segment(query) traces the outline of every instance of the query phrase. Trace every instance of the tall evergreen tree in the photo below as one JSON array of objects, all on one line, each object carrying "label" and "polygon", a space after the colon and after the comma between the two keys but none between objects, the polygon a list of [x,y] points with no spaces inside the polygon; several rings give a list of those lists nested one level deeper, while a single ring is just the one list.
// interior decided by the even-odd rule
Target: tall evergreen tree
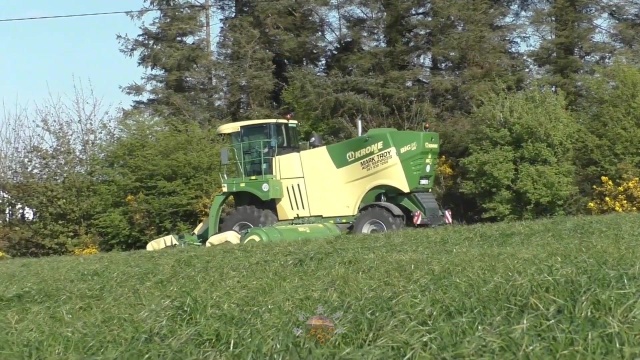
[{"label": "tall evergreen tree", "polygon": [[226,11],[218,51],[218,59],[226,67],[221,79],[225,86],[225,102],[231,118],[235,120],[239,119],[271,116],[283,107],[282,92],[289,81],[289,72],[295,68],[316,66],[321,59],[322,51],[320,41],[323,20],[316,0],[302,2],[291,0],[260,1],[256,0],[236,0],[233,5],[226,1],[219,3],[222,10]]},{"label": "tall evergreen tree", "polygon": [[436,1],[423,1],[420,22],[420,38],[425,56],[425,64],[430,86],[430,101],[438,110],[435,130],[443,133],[446,140],[444,146],[447,155],[464,156],[467,146],[466,132],[473,129],[473,124],[469,123],[468,116],[481,102],[484,95],[503,90],[519,90],[526,79],[525,66],[513,36],[518,27],[509,18],[514,16],[513,9],[514,5],[509,1],[480,0],[471,2],[435,0]]},{"label": "tall evergreen tree", "polygon": [[623,0],[617,1],[608,6],[607,14],[609,19],[613,21],[611,28],[611,40],[617,47],[620,54],[626,55],[627,60],[636,64],[640,63],[640,0]]},{"label": "tall evergreen tree", "polygon": [[611,46],[604,41],[596,41],[595,38],[598,34],[598,21],[602,16],[602,2],[594,0],[547,0],[541,1],[531,20],[531,25],[541,35],[540,44],[532,53],[532,58],[538,66],[547,70],[548,79],[551,84],[561,89],[566,93],[568,104],[572,106],[578,98],[580,92],[576,75],[584,73],[590,69],[591,65],[606,62],[611,58]]},{"label": "tall evergreen tree", "polygon": [[[291,88],[291,96],[296,108],[320,118],[334,118],[333,126],[328,126],[338,137],[345,132],[344,123],[353,124],[356,117],[361,116],[369,126],[389,126],[415,128],[425,121],[438,122],[442,130],[455,129],[451,134],[460,134],[460,130],[469,126],[464,121],[465,117],[479,101],[479,95],[500,88],[495,84],[516,90],[525,79],[523,60],[510,37],[515,29],[504,21],[510,14],[511,3],[486,0],[467,2],[412,0],[388,1],[338,0],[334,4],[334,20],[330,24],[336,36],[330,45],[323,72],[326,77],[317,77],[315,73],[301,74],[299,81]],[[464,140],[447,137],[455,142],[459,153],[464,147]]]},{"label": "tall evergreen tree", "polygon": [[389,1],[337,0],[324,9],[329,15],[326,22],[327,50],[322,65],[317,69],[310,69],[296,74],[296,80],[290,86],[288,98],[290,105],[310,118],[315,128],[319,128],[331,138],[338,140],[353,133],[356,118],[363,120],[366,128],[381,126],[392,126],[402,128],[415,128],[423,123],[430,111],[426,96],[427,91],[420,64],[419,45],[413,41],[412,36],[416,26],[413,1]]},{"label": "tall evergreen tree", "polygon": [[[207,123],[215,116],[216,86],[212,81],[213,63],[212,56],[206,44],[204,13],[207,9],[194,1],[184,0],[145,0],[145,9],[154,14],[153,19],[149,25],[141,25],[139,34],[134,38],[118,35],[118,39],[122,44],[121,52],[130,57],[137,56],[137,62],[146,72],[139,83],[133,83],[124,87],[124,93],[144,99],[134,101],[134,108],[143,108],[157,115],[183,118],[202,123]],[[141,20],[147,12],[142,12],[131,15],[132,19]]]}]

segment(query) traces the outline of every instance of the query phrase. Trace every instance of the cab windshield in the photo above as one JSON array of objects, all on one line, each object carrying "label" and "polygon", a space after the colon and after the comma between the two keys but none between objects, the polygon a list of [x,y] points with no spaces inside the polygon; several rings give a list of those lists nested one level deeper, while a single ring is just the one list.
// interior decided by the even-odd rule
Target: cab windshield
[{"label": "cab windshield", "polygon": [[296,124],[285,123],[270,124],[260,124],[241,127],[241,131],[231,134],[231,145],[234,151],[241,170],[244,176],[273,175],[273,164],[272,159],[276,156],[299,151],[299,140]]},{"label": "cab windshield", "polygon": [[283,124],[264,124],[252,125],[243,127],[240,131],[232,134],[232,145],[237,146],[242,143],[247,146],[255,145],[273,141],[278,149],[292,149],[299,150],[299,142],[296,124],[281,123]]}]

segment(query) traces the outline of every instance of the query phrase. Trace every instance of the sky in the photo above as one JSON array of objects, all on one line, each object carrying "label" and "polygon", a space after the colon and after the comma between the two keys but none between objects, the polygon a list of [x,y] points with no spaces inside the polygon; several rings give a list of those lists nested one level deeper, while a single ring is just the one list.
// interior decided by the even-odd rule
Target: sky
[{"label": "sky", "polygon": [[[0,101],[12,109],[17,104],[24,106],[43,101],[51,95],[73,96],[74,79],[87,90],[90,83],[96,95],[106,104],[128,106],[132,99],[121,92],[120,87],[140,79],[143,70],[137,66],[135,58],[128,58],[120,52],[116,34],[137,36],[139,24],[123,14],[82,17],[0,22]],[[126,1],[100,0],[83,1],[75,0],[2,0],[0,19],[133,10],[143,7],[143,0],[130,0]]]}]

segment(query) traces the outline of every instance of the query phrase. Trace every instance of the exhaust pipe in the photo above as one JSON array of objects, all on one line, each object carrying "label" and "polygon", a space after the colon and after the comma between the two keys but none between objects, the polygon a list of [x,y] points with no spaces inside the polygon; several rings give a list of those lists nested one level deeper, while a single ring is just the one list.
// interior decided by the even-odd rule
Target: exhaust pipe
[{"label": "exhaust pipe", "polygon": [[361,136],[362,134],[362,122],[360,118],[360,115],[357,120],[357,126],[358,132],[358,136]]}]

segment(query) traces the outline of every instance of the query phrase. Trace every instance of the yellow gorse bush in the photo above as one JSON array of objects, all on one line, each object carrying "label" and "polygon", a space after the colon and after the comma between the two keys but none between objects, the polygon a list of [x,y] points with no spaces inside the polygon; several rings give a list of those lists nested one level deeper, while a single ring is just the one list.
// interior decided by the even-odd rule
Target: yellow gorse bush
[{"label": "yellow gorse bush", "polygon": [[437,174],[439,178],[441,190],[444,191],[444,189],[449,187],[453,185],[455,172],[454,167],[453,161],[449,159],[442,155],[438,160],[436,170],[437,168]]},{"label": "yellow gorse bush", "polygon": [[92,244],[84,247],[78,248],[73,250],[73,254],[76,255],[91,255],[98,254],[99,250],[97,246]]},{"label": "yellow gorse bush", "polygon": [[441,156],[438,160],[437,170],[439,175],[443,177],[448,178],[454,175],[453,164],[451,160],[446,158],[445,156]]},{"label": "yellow gorse bush", "polygon": [[614,182],[606,176],[601,176],[601,186],[594,186],[594,199],[586,206],[595,214],[602,214],[614,212],[636,212],[640,207],[640,179],[637,177],[630,178],[619,182],[618,186]]},{"label": "yellow gorse bush", "polygon": [[455,185],[456,175],[454,162],[450,159],[443,155],[437,159],[436,168],[436,180],[434,186],[434,191],[436,195],[440,198]]}]

